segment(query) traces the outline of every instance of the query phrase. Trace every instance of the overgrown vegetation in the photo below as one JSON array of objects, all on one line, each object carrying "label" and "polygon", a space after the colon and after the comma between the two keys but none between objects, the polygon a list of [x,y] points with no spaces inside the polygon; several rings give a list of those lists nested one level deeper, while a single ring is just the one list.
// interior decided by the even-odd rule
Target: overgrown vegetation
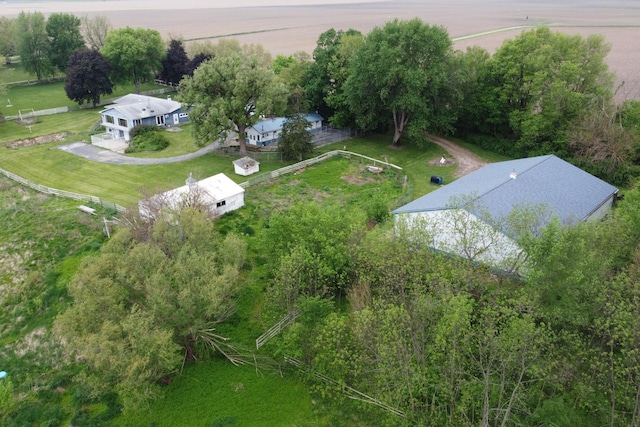
[{"label": "overgrown vegetation", "polygon": [[61,345],[51,332],[52,319],[67,306],[66,282],[75,274],[80,259],[95,252],[101,247],[103,239],[101,218],[89,216],[77,210],[78,202],[41,195],[0,176],[0,216],[3,226],[0,230],[0,282],[3,309],[0,313],[0,356],[3,370],[7,371],[14,389],[9,406],[14,410],[0,412],[3,425],[25,425],[48,422],[52,425],[59,425],[81,410],[82,403],[61,405],[62,401],[71,402],[73,393],[71,379],[78,369],[63,358]]}]

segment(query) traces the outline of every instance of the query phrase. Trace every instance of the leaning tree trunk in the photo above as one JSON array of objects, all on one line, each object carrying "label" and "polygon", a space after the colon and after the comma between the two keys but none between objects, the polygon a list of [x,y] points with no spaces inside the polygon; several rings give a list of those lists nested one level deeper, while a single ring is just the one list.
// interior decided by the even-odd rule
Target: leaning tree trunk
[{"label": "leaning tree trunk", "polygon": [[393,146],[399,146],[399,141],[405,129],[408,122],[408,116],[404,110],[398,111],[394,111],[393,114],[394,124],[395,130],[394,128]]}]

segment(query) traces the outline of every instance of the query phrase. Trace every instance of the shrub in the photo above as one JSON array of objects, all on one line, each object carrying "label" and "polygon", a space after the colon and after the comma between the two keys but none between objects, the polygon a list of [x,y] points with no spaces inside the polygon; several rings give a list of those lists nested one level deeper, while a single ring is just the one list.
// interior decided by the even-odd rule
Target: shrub
[{"label": "shrub", "polygon": [[168,139],[164,135],[162,129],[152,125],[141,125],[133,128],[130,133],[131,137],[131,141],[128,148],[126,149],[126,153],[130,153],[146,151],[160,151],[168,147],[169,143]]}]

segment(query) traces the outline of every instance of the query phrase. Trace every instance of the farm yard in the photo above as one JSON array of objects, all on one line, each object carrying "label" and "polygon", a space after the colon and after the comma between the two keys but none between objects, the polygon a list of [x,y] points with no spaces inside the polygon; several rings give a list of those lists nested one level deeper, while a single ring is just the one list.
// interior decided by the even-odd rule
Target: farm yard
[{"label": "farm yard", "polygon": [[[597,208],[606,220],[567,226],[539,205],[526,204],[533,192],[555,197],[534,184],[514,194],[525,202],[503,218],[492,217],[472,199],[449,199],[430,223],[406,229],[394,210],[432,192],[437,197],[466,180],[448,184],[491,163],[506,161],[497,177],[479,173],[478,187],[524,185],[537,177],[507,166],[527,159],[499,146],[517,147],[533,159],[543,151],[558,153],[585,134],[555,131],[586,123],[567,113],[545,123],[536,119],[560,105],[544,101],[594,95],[605,83],[581,90],[562,87],[539,101],[525,130],[550,128],[517,140],[495,110],[464,108],[465,92],[464,79],[445,67],[461,98],[447,98],[462,118],[434,131],[422,129],[398,136],[396,114],[350,139],[315,147],[307,142],[306,153],[288,157],[283,147],[263,153],[229,146],[217,151],[197,120],[179,127],[152,124],[150,138],[164,139],[168,147],[110,162],[98,150],[85,157],[84,144],[96,130],[101,108],[79,108],[65,97],[63,82],[8,87],[7,115],[26,108],[70,107],[70,112],[38,118],[28,123],[0,122],[0,167],[39,185],[91,195],[109,202],[75,200],[43,194],[0,176],[0,424],[11,426],[258,426],[555,425],[563,427],[636,424],[640,416],[640,323],[637,312],[640,301],[640,192],[638,159],[624,150],[638,145],[637,134],[621,128],[640,121],[640,105],[621,112],[618,152],[627,168],[600,169],[620,181]],[[640,33],[640,6],[632,1],[561,1],[455,0],[418,1],[273,0],[268,7],[258,0],[217,1],[186,0],[180,4],[145,0],[48,2],[3,2],[0,16],[16,16],[22,10],[107,16],[116,29],[128,26],[155,29],[165,38],[182,36],[187,44],[232,37],[243,43],[259,43],[272,55],[314,50],[318,36],[329,28],[362,30],[363,34],[396,18],[443,25],[457,50],[478,45],[494,53],[504,41],[530,28],[529,40],[559,41],[581,53],[584,46],[546,31],[546,27],[569,34],[603,34],[612,46],[607,62],[616,73],[616,101],[640,98],[639,52],[634,43]],[[211,220],[192,191],[195,181],[222,172],[242,185],[243,207]],[[523,270],[506,270],[475,257],[494,244],[486,228],[507,232],[521,247],[516,260]],[[159,207],[153,220],[138,215],[138,200],[181,185],[195,198],[183,200],[188,208]],[[366,50],[381,34],[373,32],[365,39],[343,37],[330,65],[338,65],[344,54],[367,59],[357,64],[385,64]],[[459,257],[435,249],[430,228],[461,232]],[[396,63],[413,64],[410,56],[398,61],[397,51],[389,66],[364,69],[360,96]],[[568,176],[545,169],[554,186],[569,187],[589,175],[584,163]],[[246,154],[260,158],[259,173],[244,177],[231,162]],[[199,87],[189,93],[197,72],[174,98],[196,107],[208,101],[189,97],[208,91]],[[219,59],[253,57],[254,52],[220,44]],[[402,22],[425,31],[437,42],[440,30],[415,21]],[[15,63],[0,69],[1,77],[22,75]],[[277,75],[280,57],[257,66]],[[117,84],[117,96],[133,92],[134,84]],[[602,146],[587,146],[587,154],[602,159]],[[564,50],[559,62],[574,65],[575,58]],[[508,86],[484,81],[486,93]],[[449,62],[466,71],[478,64],[471,62]],[[419,110],[435,117],[448,107]],[[484,229],[474,226],[473,215],[486,219]],[[529,56],[544,63],[544,48]],[[240,95],[242,114],[253,107]],[[160,90],[149,78],[142,90]],[[568,68],[571,77],[590,67]],[[118,213],[111,201],[131,209]],[[508,105],[498,97],[485,104]],[[172,163],[170,158],[184,155],[190,159]],[[278,332],[261,341],[274,324]],[[211,72],[215,60],[201,66]],[[531,53],[523,43],[518,53]]]}]

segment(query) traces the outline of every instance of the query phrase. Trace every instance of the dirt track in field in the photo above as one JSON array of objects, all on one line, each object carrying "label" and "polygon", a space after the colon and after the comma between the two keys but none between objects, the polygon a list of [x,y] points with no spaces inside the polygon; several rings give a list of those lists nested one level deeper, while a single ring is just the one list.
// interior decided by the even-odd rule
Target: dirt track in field
[{"label": "dirt track in field", "polygon": [[480,158],[470,151],[460,146],[453,142],[437,136],[429,134],[428,136],[431,141],[445,149],[455,160],[457,166],[455,174],[458,178],[468,174],[487,164],[480,159]]}]

